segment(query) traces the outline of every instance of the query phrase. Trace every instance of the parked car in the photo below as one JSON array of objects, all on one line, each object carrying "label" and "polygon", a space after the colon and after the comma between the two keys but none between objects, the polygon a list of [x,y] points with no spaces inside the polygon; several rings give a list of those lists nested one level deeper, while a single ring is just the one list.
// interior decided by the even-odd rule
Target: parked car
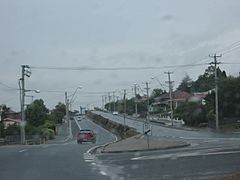
[{"label": "parked car", "polygon": [[92,130],[84,129],[85,130],[80,130],[80,131],[77,135],[77,142],[78,144],[82,144],[82,142],[89,142],[96,143],[96,135]]}]

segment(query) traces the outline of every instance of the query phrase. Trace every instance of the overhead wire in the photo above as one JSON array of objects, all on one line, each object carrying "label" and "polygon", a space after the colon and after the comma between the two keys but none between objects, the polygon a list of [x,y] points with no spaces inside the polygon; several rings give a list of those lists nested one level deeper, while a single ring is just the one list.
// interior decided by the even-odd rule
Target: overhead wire
[{"label": "overhead wire", "polygon": [[199,66],[206,65],[206,63],[200,63],[196,64],[188,64],[176,65],[160,66],[156,67],[158,66],[139,67],[66,67],[48,66],[31,66],[29,67],[35,69],[50,70],[68,70],[85,71],[112,71],[129,70],[147,70],[162,69],[171,68],[182,67]]},{"label": "overhead wire", "polygon": [[18,90],[18,89],[10,86],[4,83],[0,82],[0,86],[1,85],[9,89],[14,90]]}]

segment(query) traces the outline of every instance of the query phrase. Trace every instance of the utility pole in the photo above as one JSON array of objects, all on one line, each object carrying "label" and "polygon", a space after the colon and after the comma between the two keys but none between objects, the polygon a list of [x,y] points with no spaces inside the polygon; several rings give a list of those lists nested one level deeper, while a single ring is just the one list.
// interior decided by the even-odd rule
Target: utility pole
[{"label": "utility pole", "polygon": [[104,96],[102,96],[102,111],[104,108]]},{"label": "utility pole", "polygon": [[135,110],[136,118],[138,113],[137,104],[137,84],[134,84],[134,88],[135,100]]},{"label": "utility pole", "polygon": [[69,132],[69,137],[71,137],[71,125],[69,124],[71,124],[69,116],[69,101],[68,96],[66,91],[65,93],[65,97],[66,111],[66,119],[68,124]]},{"label": "utility pole", "polygon": [[21,143],[24,144],[25,144],[25,114],[24,110],[25,98],[25,74],[24,76],[25,67],[24,65],[20,66],[22,67],[21,80],[20,78],[21,82],[21,90],[20,88],[21,96]]},{"label": "utility pole", "polygon": [[222,55],[218,55],[214,54],[214,56],[209,55],[209,57],[213,58],[214,60],[215,61],[210,63],[210,64],[214,64],[215,81],[215,110],[216,126],[217,131],[219,128],[219,120],[218,105],[218,82],[217,69],[217,65],[221,63],[217,61],[217,58],[222,57]]},{"label": "utility pole", "polygon": [[170,113],[171,123],[173,127],[173,105],[172,90],[172,85],[173,81],[171,81],[171,74],[173,74],[173,72],[171,72],[167,71],[169,72],[165,72],[163,73],[168,74],[168,81],[165,82],[169,84],[169,92],[170,106],[170,110],[171,112],[170,111],[171,115]]},{"label": "utility pole", "polygon": [[21,97],[21,128],[20,126],[21,130],[20,129],[21,137],[21,143],[24,144],[25,144],[25,128],[26,124],[25,117],[25,107],[24,109],[25,105],[25,76],[30,77],[30,75],[31,73],[28,65],[21,65],[22,70],[21,71],[21,79],[20,77],[21,85],[20,89]]},{"label": "utility pole", "polygon": [[117,100],[117,107],[116,108],[118,113],[119,107],[119,96],[116,96]]},{"label": "utility pole", "polygon": [[113,90],[113,104],[114,106],[113,110],[115,113],[115,92]]},{"label": "utility pole", "polygon": [[[150,145],[149,140],[149,134],[148,134],[150,131],[150,118],[149,120],[150,115],[149,111],[150,107],[149,102],[149,91],[150,87],[149,89],[149,84],[150,83],[146,82],[146,89],[145,87],[147,94],[147,115],[146,119],[147,131],[144,129],[145,132],[143,133],[147,135],[147,146],[149,150]],[[146,129],[146,126],[145,127]]]},{"label": "utility pole", "polygon": [[[105,104],[107,104],[107,96],[105,96]],[[105,105],[104,108],[105,110]],[[106,108],[106,110],[107,110],[107,109]]]},{"label": "utility pole", "polygon": [[124,89],[124,99],[123,97],[124,101],[124,131],[125,133],[126,119],[126,89]]},{"label": "utility pole", "polygon": [[149,91],[150,87],[149,89],[149,84],[150,83],[146,82],[146,89],[145,87],[147,94],[147,120],[146,118],[148,124],[149,122],[149,107],[150,109],[149,105],[150,107],[149,102]]},{"label": "utility pole", "polygon": [[110,92],[108,92],[109,103],[109,107],[108,108],[109,112],[111,112],[111,99]]}]

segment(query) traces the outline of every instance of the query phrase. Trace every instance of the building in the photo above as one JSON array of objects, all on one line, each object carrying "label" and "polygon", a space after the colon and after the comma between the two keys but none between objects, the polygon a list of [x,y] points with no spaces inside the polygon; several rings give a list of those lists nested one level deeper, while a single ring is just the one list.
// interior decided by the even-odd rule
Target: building
[{"label": "building", "polygon": [[6,118],[2,119],[4,120],[2,121],[5,127],[5,128],[9,126],[10,125],[17,124],[15,125],[20,125],[21,121],[21,113],[10,110],[8,110],[8,112],[6,114]]},{"label": "building", "polygon": [[[175,109],[181,104],[187,102],[192,95],[190,93],[178,90],[177,90],[172,93],[173,107]],[[167,110],[170,102],[169,93],[165,93],[167,94],[163,94],[160,96],[155,98],[154,101],[153,106],[159,106],[165,110],[166,112]]]}]

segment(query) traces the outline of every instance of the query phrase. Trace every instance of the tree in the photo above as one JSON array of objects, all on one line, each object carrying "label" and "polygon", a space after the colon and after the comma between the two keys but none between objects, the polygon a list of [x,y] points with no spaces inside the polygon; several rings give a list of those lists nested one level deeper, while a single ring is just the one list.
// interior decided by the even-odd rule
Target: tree
[{"label": "tree", "polygon": [[66,114],[66,108],[65,104],[64,104],[60,102],[55,106],[55,108],[50,115],[49,119],[55,122],[55,123],[59,123],[61,124],[63,119]]},{"label": "tree", "polygon": [[156,88],[158,89],[153,89],[152,94],[151,92],[151,97],[156,98],[154,97],[158,97],[167,92],[165,91],[164,91],[161,89],[160,89]]},{"label": "tree", "polygon": [[[213,66],[209,66],[205,71],[203,75],[200,75],[196,81],[194,83],[193,81],[192,90],[194,92],[205,92],[211,90],[215,87],[215,79],[214,68]],[[223,80],[227,77],[225,71],[221,71],[220,68],[217,68],[217,71],[219,82]]]},{"label": "tree", "polygon": [[20,135],[20,127],[18,125],[14,124],[13,125],[9,125],[6,129],[5,134],[6,136],[11,135]]},{"label": "tree", "polygon": [[202,105],[196,102],[188,102],[181,105],[175,110],[174,115],[174,116],[178,118],[182,118],[186,125],[193,126],[199,126],[200,123],[204,123],[208,122],[206,108]]},{"label": "tree", "polygon": [[[240,116],[240,78],[238,77],[228,77],[223,80],[219,82],[219,104],[218,102],[219,108],[219,119],[222,120],[225,118],[229,117],[232,118],[239,118]],[[213,112],[215,114],[214,108],[215,110],[215,93],[214,91],[206,97],[207,107],[208,111],[209,111]],[[213,117],[215,116],[211,116],[211,119],[215,118]]]},{"label": "tree", "polygon": [[44,104],[44,101],[41,99],[37,100],[35,100],[32,104],[27,107],[26,112],[26,117],[27,123],[36,127],[37,127],[44,124],[47,118],[48,112],[48,110]]},{"label": "tree", "polygon": [[180,84],[177,89],[183,91],[190,93],[191,91],[191,90],[193,83],[192,79],[189,77],[190,76],[186,74],[184,78],[183,78],[181,83]]}]

